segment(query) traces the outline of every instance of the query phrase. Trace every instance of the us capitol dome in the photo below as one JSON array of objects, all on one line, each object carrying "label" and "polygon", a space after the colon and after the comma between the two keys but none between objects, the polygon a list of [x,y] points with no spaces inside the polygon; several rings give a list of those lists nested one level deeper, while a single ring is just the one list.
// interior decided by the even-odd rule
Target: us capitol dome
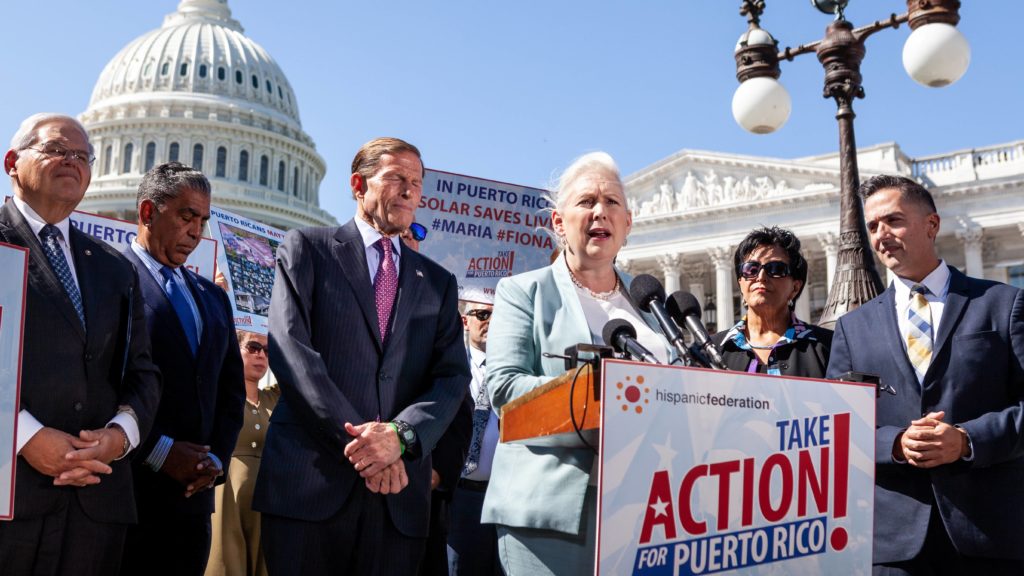
[{"label": "us capitol dome", "polygon": [[302,130],[296,97],[282,69],[262,47],[244,35],[242,25],[232,17],[226,0],[181,0],[176,12],[166,16],[162,26],[130,42],[105,66],[95,86],[87,109],[79,117],[88,131],[97,156],[92,183],[79,209],[134,221],[137,188],[145,172],[159,163],[175,160],[202,170],[210,179],[213,189],[213,204],[280,228],[336,224],[336,220],[319,206],[319,186],[327,167],[310,136]]}]

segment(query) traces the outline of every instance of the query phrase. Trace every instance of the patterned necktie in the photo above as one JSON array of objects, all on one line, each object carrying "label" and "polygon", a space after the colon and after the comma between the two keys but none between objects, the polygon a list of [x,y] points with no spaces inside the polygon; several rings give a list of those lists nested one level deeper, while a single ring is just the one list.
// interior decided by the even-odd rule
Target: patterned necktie
[{"label": "patterned necktie", "polygon": [[198,348],[198,329],[192,309],[181,289],[173,277],[173,270],[166,266],[162,266],[160,272],[165,281],[163,287],[185,333],[193,356],[195,356]]},{"label": "patterned necktie", "polygon": [[44,253],[51,267],[70,299],[84,328],[85,326],[84,310],[80,291],[75,283],[68,262],[59,244],[59,240],[63,238],[60,230],[54,225],[46,224],[40,232],[40,236]]},{"label": "patterned necktie", "polygon": [[[485,431],[490,418],[491,407],[485,379],[481,376],[479,392],[475,399],[475,408],[473,416],[473,424],[472,437],[467,459],[464,466],[463,476],[470,474],[478,468]],[[485,367],[486,359],[481,364],[481,372]]]},{"label": "patterned necktie", "polygon": [[389,322],[397,290],[398,278],[392,254],[392,244],[389,238],[383,237],[374,245],[380,256],[380,263],[374,281],[374,287],[376,295],[376,307],[382,343],[386,339],[388,332]]},{"label": "patterned necktie", "polygon": [[906,336],[907,350],[909,359],[914,368],[919,380],[922,381],[930,363],[933,349],[932,324],[931,311],[925,295],[929,292],[927,288],[920,284],[915,284],[911,289],[910,303],[907,311],[909,327]]}]

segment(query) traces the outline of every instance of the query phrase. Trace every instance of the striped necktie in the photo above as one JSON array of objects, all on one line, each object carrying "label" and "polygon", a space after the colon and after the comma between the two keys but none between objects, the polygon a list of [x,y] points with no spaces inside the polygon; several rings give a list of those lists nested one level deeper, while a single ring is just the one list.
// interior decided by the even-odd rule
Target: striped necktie
[{"label": "striped necktie", "polygon": [[920,284],[916,284],[911,288],[909,305],[907,315],[909,327],[906,336],[907,351],[909,359],[915,370],[919,381],[923,381],[926,372],[931,361],[933,349],[933,333],[931,311],[925,295],[930,291],[926,287]]},{"label": "striped necktie", "polygon": [[72,277],[72,272],[64,253],[59,244],[63,236],[59,229],[54,225],[46,224],[39,233],[44,253],[52,269],[72,303],[84,329],[85,325],[84,310],[81,294]]}]

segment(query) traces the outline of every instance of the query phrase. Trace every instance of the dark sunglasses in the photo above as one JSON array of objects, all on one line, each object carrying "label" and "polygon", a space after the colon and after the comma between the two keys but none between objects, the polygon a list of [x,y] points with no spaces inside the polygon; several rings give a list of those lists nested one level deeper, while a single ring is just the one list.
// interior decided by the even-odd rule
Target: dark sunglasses
[{"label": "dark sunglasses", "polygon": [[755,261],[748,261],[740,265],[740,275],[747,280],[752,280],[757,278],[762,268],[768,276],[774,278],[783,278],[791,275],[791,271],[789,266],[786,262],[778,261],[771,261],[763,264]]},{"label": "dark sunglasses", "polygon": [[466,312],[466,316],[471,316],[476,318],[481,322],[489,320],[492,314],[492,310],[480,309],[476,309]]},{"label": "dark sunglasses", "polygon": [[421,242],[427,237],[428,230],[424,225],[414,222],[410,225],[409,230],[414,240]]},{"label": "dark sunglasses", "polygon": [[262,352],[267,355],[269,351],[269,347],[262,344],[256,341],[249,341],[244,345],[244,349],[248,352],[252,354],[256,354]]}]

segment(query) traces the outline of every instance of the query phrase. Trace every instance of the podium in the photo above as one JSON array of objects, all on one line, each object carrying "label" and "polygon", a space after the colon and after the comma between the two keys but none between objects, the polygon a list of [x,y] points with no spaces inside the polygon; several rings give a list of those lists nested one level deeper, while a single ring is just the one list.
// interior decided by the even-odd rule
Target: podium
[{"label": "podium", "polygon": [[533,447],[600,447],[597,458],[597,574],[648,576],[721,572],[752,574],[773,571],[790,574],[870,574],[873,519],[875,385],[646,364],[606,359],[597,367],[586,366],[565,373],[502,407],[501,441]]},{"label": "podium", "polygon": [[590,364],[583,364],[580,368],[571,370],[503,406],[501,413],[500,441],[547,447],[571,447],[598,446],[599,436],[601,404],[599,391],[600,369],[596,369]]}]

